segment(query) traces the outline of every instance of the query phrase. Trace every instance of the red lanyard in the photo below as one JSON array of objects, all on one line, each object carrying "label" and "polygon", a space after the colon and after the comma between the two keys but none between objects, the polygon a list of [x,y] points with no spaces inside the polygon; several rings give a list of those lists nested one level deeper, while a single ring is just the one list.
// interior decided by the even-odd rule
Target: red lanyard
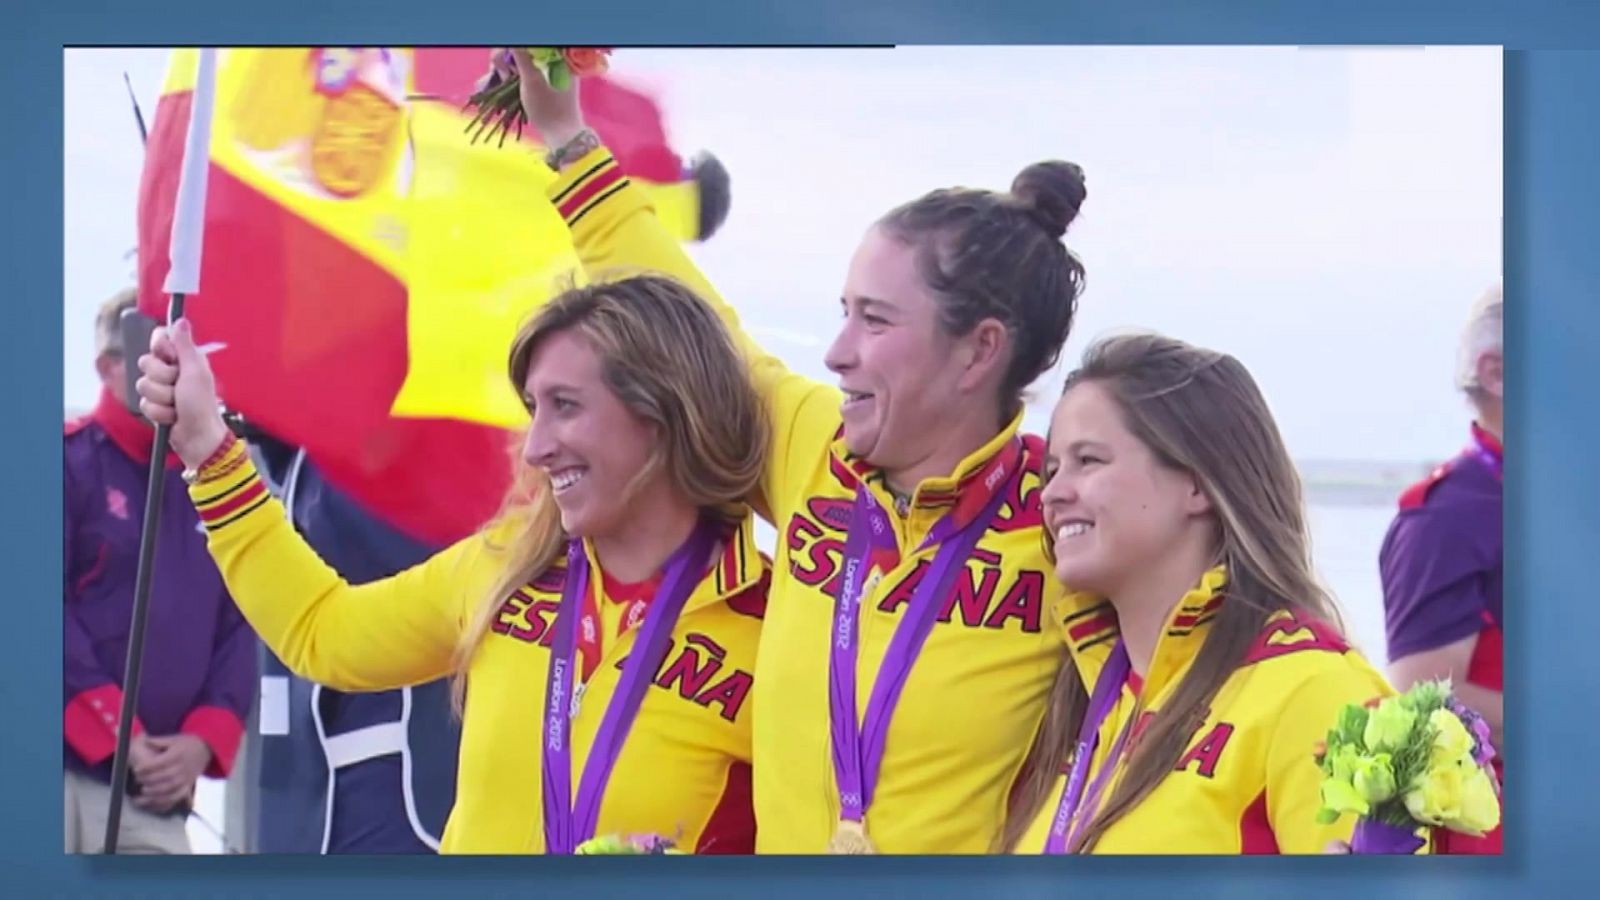
[{"label": "red lanyard", "polygon": [[660,578],[659,574],[645,582],[625,585],[603,576],[598,590],[586,590],[578,625],[577,643],[580,660],[581,680],[586,683],[598,666],[602,653],[600,636],[603,623],[596,595],[604,592],[612,601],[627,603],[626,608],[617,625],[616,636],[620,636],[643,622],[659,586]]}]

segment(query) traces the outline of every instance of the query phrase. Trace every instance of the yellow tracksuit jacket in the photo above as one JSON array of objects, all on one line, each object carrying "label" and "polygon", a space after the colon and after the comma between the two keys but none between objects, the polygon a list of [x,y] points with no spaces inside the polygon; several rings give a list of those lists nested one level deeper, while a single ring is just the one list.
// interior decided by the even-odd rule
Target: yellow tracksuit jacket
[{"label": "yellow tracksuit jacket", "polygon": [[[1323,776],[1312,755],[1346,705],[1393,694],[1385,678],[1333,630],[1316,621],[1282,611],[1270,619],[1241,664],[1224,683],[1175,768],[1143,801],[1107,829],[1089,852],[1101,854],[1322,854],[1331,840],[1349,841],[1355,823],[1353,815],[1327,826],[1316,822]],[[1224,599],[1225,570],[1213,569],[1171,612],[1144,679],[1130,679],[1101,729],[1088,780],[1097,778],[1118,735],[1136,714],[1133,739],[1172,693],[1193,662]],[[1116,617],[1109,604],[1091,595],[1071,594],[1064,628],[1073,658],[1086,685],[1093,687],[1118,638]],[[1015,852],[1035,855],[1043,850],[1066,778],[1062,775]],[[1110,798],[1123,771],[1117,765],[1101,796],[1101,806]],[[1128,760],[1126,748],[1117,763]]]},{"label": "yellow tracksuit jacket", "polygon": [[[352,587],[321,561],[294,529],[248,460],[233,475],[189,489],[208,533],[208,545],[240,610],[271,649],[296,673],[342,691],[384,690],[436,680],[451,673],[453,652],[474,611],[507,563],[493,530],[461,541],[421,564],[387,579]],[[600,807],[596,834],[654,833],[677,839],[682,850],[703,852],[750,852],[753,847],[750,790],[751,732],[755,660],[769,567],[755,546],[751,517],[722,539],[720,557],[694,588],[672,631],[670,648],[626,738]],[[456,799],[440,848],[447,853],[542,853],[541,741],[549,652],[565,569],[564,560],[506,599],[469,665]],[[587,685],[571,734],[574,791],[637,629],[617,635],[621,606],[602,597],[601,658]],[[591,577],[592,590],[602,591],[603,577]],[[602,575],[589,547],[591,571]]]}]

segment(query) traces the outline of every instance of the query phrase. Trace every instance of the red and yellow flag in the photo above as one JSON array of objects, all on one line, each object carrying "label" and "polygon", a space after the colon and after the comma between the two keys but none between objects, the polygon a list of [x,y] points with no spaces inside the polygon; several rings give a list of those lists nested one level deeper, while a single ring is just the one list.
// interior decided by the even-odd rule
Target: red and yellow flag
[{"label": "red and yellow flag", "polygon": [[[495,511],[510,477],[509,451],[526,416],[504,373],[506,352],[515,329],[578,266],[566,228],[543,194],[550,174],[536,140],[472,145],[464,131],[471,115],[461,110],[487,60],[486,50],[467,48],[270,48],[219,51],[200,291],[186,302],[199,339],[226,345],[211,357],[225,403],[280,439],[305,447],[331,479],[380,516],[421,541],[446,542],[466,534]],[[685,240],[708,237],[726,212],[726,185],[707,186],[669,146],[655,101],[604,77],[583,83],[584,112],[632,178],[649,186],[667,222]],[[164,318],[171,222],[197,61],[196,50],[173,51],[147,146],[138,210],[140,297],[144,312]]]}]

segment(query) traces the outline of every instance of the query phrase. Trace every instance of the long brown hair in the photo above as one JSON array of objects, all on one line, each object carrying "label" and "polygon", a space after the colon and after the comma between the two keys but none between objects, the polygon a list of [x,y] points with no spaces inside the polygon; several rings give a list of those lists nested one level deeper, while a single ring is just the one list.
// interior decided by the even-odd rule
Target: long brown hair
[{"label": "long brown hair", "polygon": [[[633,413],[657,426],[660,438],[645,466],[623,489],[624,500],[662,471],[696,505],[734,523],[742,519],[764,469],[771,431],[765,406],[752,383],[744,360],[716,312],[689,288],[662,276],[642,275],[567,290],[548,303],[519,330],[508,356],[508,378],[521,395],[535,353],[546,340],[559,332],[574,331],[600,356],[604,382]],[[452,697],[458,715],[464,707],[466,669],[499,608],[513,590],[533,580],[558,559],[569,537],[562,529],[546,472],[522,461],[518,453],[514,483],[499,514],[484,530],[488,547],[505,555],[503,571],[477,608],[457,647]]]},{"label": "long brown hair", "polygon": [[[1246,368],[1234,357],[1163,336],[1144,334],[1109,338],[1090,347],[1080,368],[1068,376],[1063,394],[1080,384],[1096,382],[1114,398],[1130,431],[1167,467],[1191,474],[1211,502],[1218,533],[1216,561],[1227,567],[1226,595],[1193,665],[1130,750],[1126,769],[1104,806],[1085,829],[1079,852],[1088,852],[1108,827],[1134,808],[1174,769],[1194,731],[1202,724],[1219,689],[1240,664],[1269,617],[1280,610],[1295,609],[1342,629],[1336,603],[1315,575],[1299,477],[1266,402]],[[1076,666],[1068,659],[1052,688],[1045,718],[1014,789],[1000,845],[1013,849],[1049,796],[1088,710],[1088,692]],[[1053,561],[1053,550],[1046,534],[1045,553]]]}]

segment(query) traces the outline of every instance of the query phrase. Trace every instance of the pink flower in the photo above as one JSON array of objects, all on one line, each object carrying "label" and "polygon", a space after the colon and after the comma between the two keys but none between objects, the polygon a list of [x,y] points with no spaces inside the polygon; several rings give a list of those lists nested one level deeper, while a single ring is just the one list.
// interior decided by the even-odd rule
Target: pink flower
[{"label": "pink flower", "polygon": [[564,59],[573,76],[578,78],[601,74],[608,70],[608,59],[612,48],[590,47],[568,47],[562,51]]}]

